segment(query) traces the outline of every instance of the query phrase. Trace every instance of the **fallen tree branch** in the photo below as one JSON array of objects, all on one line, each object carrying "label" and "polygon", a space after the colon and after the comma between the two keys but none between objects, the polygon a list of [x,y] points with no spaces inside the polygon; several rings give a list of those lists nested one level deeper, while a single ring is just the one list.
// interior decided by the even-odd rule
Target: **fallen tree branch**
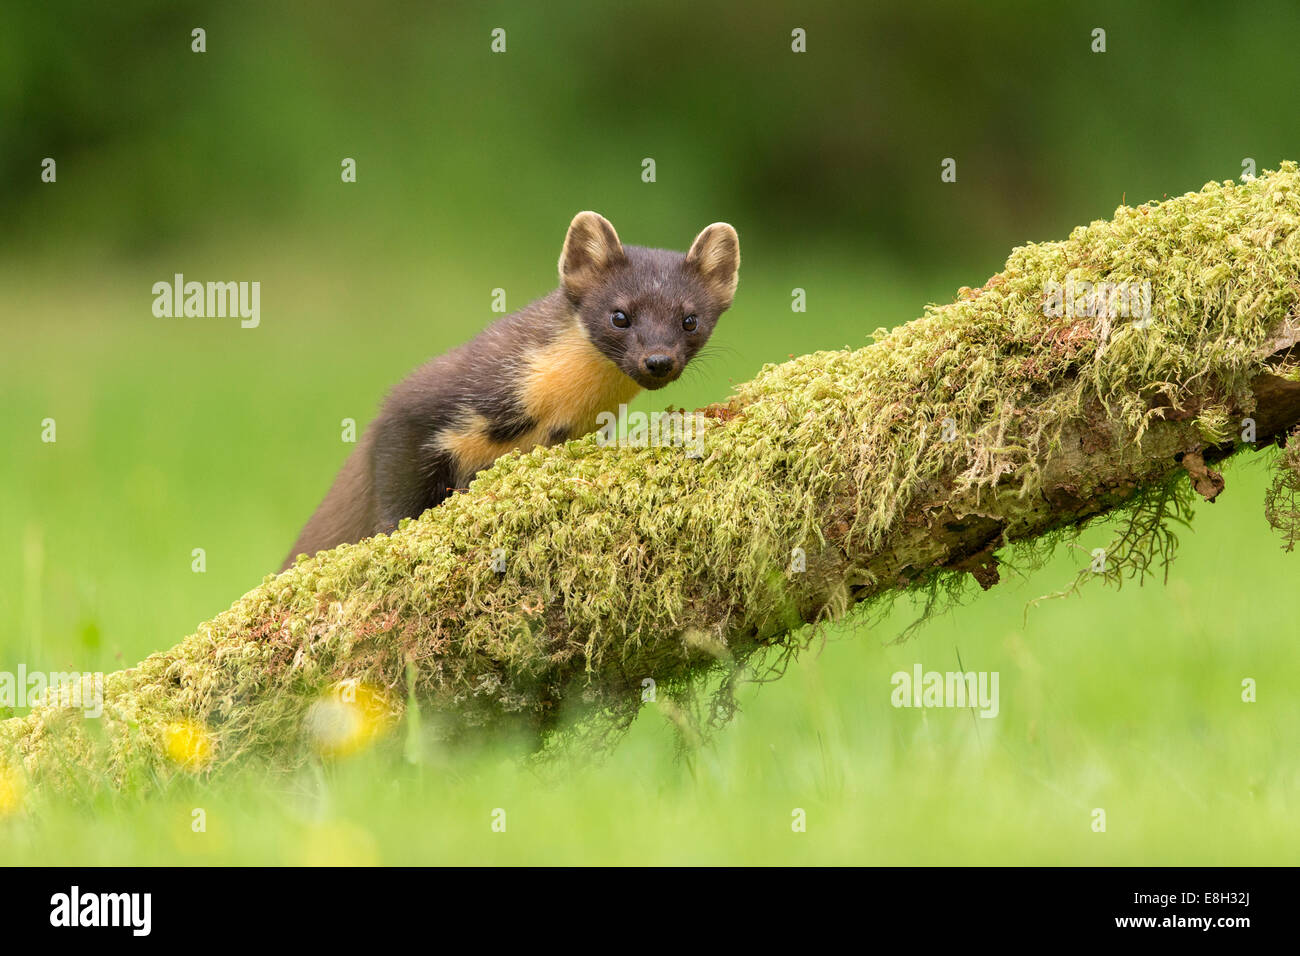
[{"label": "fallen tree branch", "polygon": [[757,655],[798,647],[800,628],[907,589],[949,587],[968,574],[986,589],[998,580],[998,555],[1011,546],[1047,542],[1114,508],[1146,515],[1106,573],[1140,566],[1188,482],[1211,501],[1223,488],[1211,465],[1235,451],[1278,442],[1300,422],[1300,387],[1293,352],[1300,341],[1300,175],[1291,163],[1246,185],[1221,184],[1076,229],[1067,241],[1020,247],[989,282],[856,350],[817,353],[765,368],[726,403],[704,409],[703,455],[689,458],[680,447],[627,448],[585,439],[500,460],[464,493],[389,535],[338,548],[269,578],[184,641],[108,678],[103,719],[95,723],[56,701],[0,725],[0,756],[29,786],[57,790],[163,782],[187,771],[215,771],[239,762],[284,769],[368,739],[417,700],[427,733],[444,742],[522,733],[535,746],[577,716],[598,730],[624,726],[639,709],[647,680],[669,695],[712,671],[734,676]]}]

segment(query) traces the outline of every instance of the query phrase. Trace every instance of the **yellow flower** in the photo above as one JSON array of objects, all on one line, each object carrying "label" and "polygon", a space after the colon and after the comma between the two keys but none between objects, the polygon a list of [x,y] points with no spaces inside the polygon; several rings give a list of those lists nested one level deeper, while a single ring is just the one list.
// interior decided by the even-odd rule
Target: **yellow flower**
[{"label": "yellow flower", "polygon": [[210,763],[214,747],[212,737],[204,727],[192,721],[184,720],[170,723],[165,730],[165,747],[168,757],[184,769],[193,772],[201,771]]},{"label": "yellow flower", "polygon": [[335,820],[311,827],[304,832],[296,853],[296,864],[313,867],[354,866],[364,867],[377,866],[382,862],[375,837],[362,827],[344,820]]},{"label": "yellow flower", "polygon": [[24,785],[22,777],[17,773],[4,766],[0,765],[0,818],[16,813],[21,808],[24,795]]},{"label": "yellow flower", "polygon": [[387,702],[380,692],[356,681],[344,681],[334,686],[310,707],[305,718],[307,732],[317,752],[325,756],[344,756],[357,752],[370,744],[386,729],[389,722],[389,710]]}]

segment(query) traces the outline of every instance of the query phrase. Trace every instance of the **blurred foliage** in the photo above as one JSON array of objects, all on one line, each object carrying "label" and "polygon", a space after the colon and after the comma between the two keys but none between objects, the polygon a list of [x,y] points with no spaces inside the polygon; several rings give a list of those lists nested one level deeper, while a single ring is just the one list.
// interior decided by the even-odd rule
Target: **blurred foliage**
[{"label": "blurred foliage", "polygon": [[[713,402],[767,361],[866,338],[988,278],[1018,243],[1056,237],[1129,203],[1173,195],[1300,155],[1294,44],[1300,17],[1295,0],[1262,0],[1245,7],[1196,0],[867,4],[639,0],[602,6],[576,0],[324,3],[45,0],[7,5],[0,30],[0,314],[0,669],[115,669],[172,644],[275,567],[345,456],[339,420],[367,421],[387,385],[491,321],[490,289],[508,287],[510,309],[550,289],[565,224],[583,207],[606,213],[629,242],[682,248],[703,224],[725,218],[739,228],[745,257],[737,302],[713,338],[719,351],[641,407]],[[1024,615],[1025,602],[1069,582],[1088,555],[1069,551],[1022,583],[1009,579],[904,645],[885,646],[910,619],[905,608],[878,630],[849,624],[781,681],[748,691],[738,723],[686,766],[671,764],[672,735],[651,710],[611,763],[550,790],[511,768],[417,768],[395,788],[392,765],[368,765],[293,790],[203,792],[213,820],[206,837],[190,831],[189,803],[30,819],[0,821],[0,859],[45,862],[374,861],[1279,862],[1295,859],[1298,788],[1295,621],[1260,611],[1293,586],[1294,567],[1259,512],[1267,479],[1260,461],[1234,463],[1219,504],[1199,507],[1167,587],[1097,589]],[[959,652],[966,668],[1002,671],[1003,717],[891,709],[889,674],[917,663],[949,670]],[[250,333],[218,321],[154,319],[150,285],[172,275],[262,281],[262,327]],[[489,810],[509,806],[513,842],[491,841]],[[1109,835],[1091,833],[1088,813],[1100,805],[1111,813]],[[794,806],[809,809],[809,833],[790,834]],[[808,312],[790,312],[791,287],[808,289]],[[358,160],[358,183],[340,183],[342,157]],[[58,159],[57,185],[39,182],[45,156]],[[58,419],[58,444],[38,441],[45,417]],[[794,27],[808,30],[808,54],[789,51]],[[1258,704],[1240,702],[1246,677],[1260,680]],[[207,30],[207,53],[190,53],[191,28]],[[957,183],[940,182],[942,158],[958,160]],[[507,29],[507,53],[489,52],[494,27]],[[1107,53],[1089,52],[1094,27],[1107,30]],[[657,183],[640,181],[642,158],[656,158]],[[194,547],[207,550],[207,573],[191,573]]]},{"label": "blurred foliage", "polygon": [[[1111,212],[1124,196],[1147,198],[1238,175],[1247,155],[1263,168],[1298,154],[1293,49],[1300,9],[1290,0],[1235,6],[1202,2],[1043,4],[1038,2],[869,4],[641,0],[603,7],[571,0],[544,4],[379,2],[357,6],[139,1],[109,4],[55,2],[13,5],[0,40],[0,209],[9,242],[57,244],[87,233],[119,254],[165,249],[190,239],[299,225],[396,233],[404,240],[496,249],[514,233],[555,232],[577,208],[595,207],[666,244],[707,211],[768,242],[822,242],[886,250],[923,268],[952,255],[992,268],[1011,246]],[[42,189],[37,172],[45,155],[59,161],[59,189]],[[360,163],[357,188],[339,189],[339,160],[347,155]],[[640,161],[648,155],[659,164],[655,185],[640,183]],[[940,183],[940,160],[958,159],[958,184]],[[190,53],[189,30],[207,30],[207,53]],[[808,53],[790,52],[792,28],[807,29]],[[508,31],[505,55],[488,50],[494,27]],[[1107,53],[1089,50],[1094,27],[1107,29]]]}]

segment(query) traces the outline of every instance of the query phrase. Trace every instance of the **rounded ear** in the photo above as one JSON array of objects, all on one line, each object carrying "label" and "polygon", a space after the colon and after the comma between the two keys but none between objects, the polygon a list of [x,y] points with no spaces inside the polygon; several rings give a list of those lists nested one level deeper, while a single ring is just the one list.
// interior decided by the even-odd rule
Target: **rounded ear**
[{"label": "rounded ear", "polygon": [[574,217],[569,227],[559,261],[559,272],[562,285],[574,298],[579,298],[599,281],[609,269],[625,261],[626,257],[617,233],[609,221],[597,213],[583,210]]},{"label": "rounded ear", "polygon": [[738,283],[738,271],[740,263],[739,242],[735,229],[729,223],[717,222],[705,227],[696,238],[687,253],[686,264],[700,275],[725,309],[730,306]]}]

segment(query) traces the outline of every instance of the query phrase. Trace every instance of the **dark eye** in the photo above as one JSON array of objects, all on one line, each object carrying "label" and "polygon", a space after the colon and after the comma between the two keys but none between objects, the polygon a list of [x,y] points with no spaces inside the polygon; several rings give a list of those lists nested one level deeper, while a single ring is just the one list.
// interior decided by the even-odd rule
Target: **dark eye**
[{"label": "dark eye", "polygon": [[692,332],[696,330],[698,326],[698,317],[694,313],[683,318],[682,323],[683,328],[688,332]]},{"label": "dark eye", "polygon": [[624,329],[630,326],[630,320],[626,313],[620,310],[616,310],[611,313],[610,320],[611,324],[617,328]]}]

